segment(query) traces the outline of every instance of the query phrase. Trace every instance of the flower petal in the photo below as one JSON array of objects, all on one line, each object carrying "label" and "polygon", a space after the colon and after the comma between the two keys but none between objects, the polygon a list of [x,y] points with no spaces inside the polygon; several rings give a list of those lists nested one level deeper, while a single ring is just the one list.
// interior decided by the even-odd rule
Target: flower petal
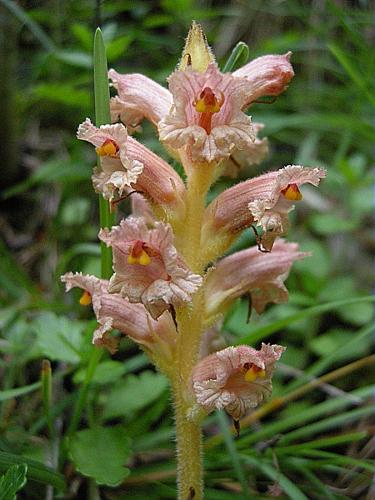
[{"label": "flower petal", "polygon": [[117,342],[115,338],[107,336],[112,329],[116,329],[127,335],[137,343],[147,347],[152,350],[156,350],[155,342],[159,336],[163,338],[165,342],[172,345],[175,341],[176,332],[171,316],[168,314],[163,315],[158,321],[153,320],[146,310],[143,305],[131,303],[126,299],[117,294],[109,293],[108,289],[109,281],[99,279],[93,276],[70,272],[62,276],[61,279],[66,285],[66,292],[74,287],[78,287],[89,292],[92,298],[93,307],[99,326],[94,332],[93,341],[94,345],[103,345],[113,352],[116,350]]},{"label": "flower petal", "polygon": [[156,126],[162,118],[167,115],[173,103],[172,96],[168,90],[149,78],[141,74],[119,74],[114,69],[110,69],[108,75],[114,86],[117,90],[119,95],[111,100],[111,115],[113,122],[120,118],[123,123],[132,127],[137,126],[145,117]]},{"label": "flower petal", "polygon": [[245,78],[250,85],[250,89],[247,100],[244,107],[246,107],[258,98],[265,96],[276,96],[283,92],[295,74],[290,61],[291,51],[283,55],[269,55],[260,57],[250,62],[233,72],[233,76],[238,77]]},{"label": "flower petal", "polygon": [[205,220],[203,230],[203,239],[209,241],[214,240],[227,235],[230,241],[230,235],[233,235],[251,225],[255,222],[263,228],[262,244],[267,250],[271,250],[274,239],[286,233],[288,226],[288,212],[294,208],[293,202],[283,197],[281,191],[291,184],[299,186],[307,182],[317,186],[321,178],[325,177],[325,170],[320,168],[308,168],[294,165],[290,165],[277,171],[273,171],[237,184],[221,193],[206,209]]},{"label": "flower petal", "polygon": [[87,141],[99,148],[108,141],[113,141],[115,146],[119,150],[113,155],[108,155],[102,156],[100,162],[101,168],[94,169],[94,173],[92,178],[94,187],[96,191],[102,193],[105,198],[111,201],[115,196],[116,192],[120,197],[127,187],[136,182],[143,171],[143,165],[140,161],[129,158],[127,151],[127,143],[128,137],[126,129],[122,124],[108,125],[103,125],[98,128],[93,125],[88,117],[79,127],[77,134],[78,139]]},{"label": "flower petal", "polygon": [[142,162],[144,168],[141,176],[137,177],[137,182],[134,186],[135,189],[147,195],[152,201],[165,207],[169,207],[173,209],[179,209],[182,213],[184,209],[184,201],[186,194],[186,189],[182,180],[175,170],[165,161],[146,147],[131,137],[128,137],[127,146],[127,153],[132,161]]},{"label": "flower petal", "polygon": [[[175,71],[169,78],[169,86],[174,98],[174,106],[171,111],[159,124],[159,138],[175,150],[187,146],[193,161],[205,162],[216,161],[228,157],[234,147],[244,150],[251,147],[255,137],[250,118],[241,111],[247,99],[249,84],[244,78],[233,78],[230,73],[221,74],[215,63],[211,63],[203,74],[189,69],[182,71]],[[211,131],[206,129],[199,124],[203,114],[195,109],[196,100],[204,88],[208,88],[221,97],[222,102],[219,110],[211,115]]]},{"label": "flower petal", "polygon": [[264,128],[264,124],[252,122],[252,125],[256,135],[255,141],[244,150],[236,150],[232,151],[230,157],[224,161],[223,168],[223,175],[235,178],[239,175],[241,170],[252,165],[259,165],[265,158],[268,154],[269,151],[268,138],[258,138],[258,132]]}]

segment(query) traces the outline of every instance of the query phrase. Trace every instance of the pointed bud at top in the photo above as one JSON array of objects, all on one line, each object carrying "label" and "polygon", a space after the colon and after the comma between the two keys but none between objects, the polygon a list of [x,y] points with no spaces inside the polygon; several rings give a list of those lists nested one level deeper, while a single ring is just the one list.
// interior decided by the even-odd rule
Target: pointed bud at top
[{"label": "pointed bud at top", "polygon": [[197,72],[201,73],[205,72],[209,64],[215,61],[215,59],[209,46],[201,25],[193,21],[190,28],[180,62],[178,66],[178,70],[184,71],[189,68]]}]

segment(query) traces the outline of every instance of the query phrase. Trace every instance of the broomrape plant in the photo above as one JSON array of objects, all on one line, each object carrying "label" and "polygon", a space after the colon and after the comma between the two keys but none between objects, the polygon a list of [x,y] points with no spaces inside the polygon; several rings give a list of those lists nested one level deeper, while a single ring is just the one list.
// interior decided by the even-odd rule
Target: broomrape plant
[{"label": "broomrape plant", "polygon": [[[223,315],[237,298],[244,295],[250,296],[254,308],[260,315],[267,304],[286,302],[289,294],[284,284],[293,262],[308,255],[298,250],[298,245],[281,239],[288,229],[288,214],[302,198],[300,187],[307,182],[316,186],[325,175],[324,169],[291,165],[242,182],[226,190],[206,207],[206,195],[213,183],[222,175],[235,176],[243,165],[259,164],[268,152],[267,139],[257,137],[264,125],[252,122],[245,111],[262,96],[276,96],[284,92],[294,75],[290,59],[291,53],[259,57],[231,73],[221,73],[199,24],[192,23],[179,65],[168,79],[169,90],[140,74],[120,74],[111,68],[109,77],[118,94],[111,99],[111,118],[114,123],[95,127],[88,118],[79,126],[77,137],[94,145],[101,162],[92,175],[94,189],[115,207],[118,201],[131,194],[132,214],[114,227],[101,229],[98,237],[113,250],[113,274],[110,280],[70,273],[62,277],[67,290],[77,286],[84,291],[80,301],[83,306],[92,303],[98,323],[92,343],[108,348],[112,354],[117,348],[117,339],[110,334],[114,328],[138,343],[159,370],[169,378],[172,388],[176,423],[179,499],[201,499],[203,494],[201,424],[204,417],[216,409],[224,409],[234,420],[237,427],[240,418],[271,395],[273,370],[285,347],[263,343],[259,350],[243,345],[212,352],[212,331],[217,330]],[[160,140],[172,157],[180,162],[186,174],[186,184],[170,165],[131,136],[145,118],[157,128]],[[258,245],[222,258],[244,229],[254,227]]]}]

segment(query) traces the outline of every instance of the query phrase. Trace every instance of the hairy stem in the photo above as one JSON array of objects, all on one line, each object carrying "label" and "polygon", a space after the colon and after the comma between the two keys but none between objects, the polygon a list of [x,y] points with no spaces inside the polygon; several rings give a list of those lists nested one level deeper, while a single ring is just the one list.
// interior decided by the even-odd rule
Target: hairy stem
[{"label": "hairy stem", "polygon": [[[202,443],[200,423],[189,418],[189,413],[194,403],[191,393],[191,380],[192,370],[198,359],[199,350],[204,318],[203,285],[194,296],[190,304],[177,308],[176,313],[178,332],[175,371],[172,381],[175,407],[177,447],[177,465],[179,498],[184,500],[191,498],[198,500],[203,499]],[[184,231],[180,238],[181,242],[178,249],[182,254],[193,272],[203,274],[205,263],[202,258],[201,251],[201,232],[206,196],[212,180],[214,165],[191,165],[188,160],[184,157],[184,166],[188,174],[186,213],[186,218],[184,222]]]}]

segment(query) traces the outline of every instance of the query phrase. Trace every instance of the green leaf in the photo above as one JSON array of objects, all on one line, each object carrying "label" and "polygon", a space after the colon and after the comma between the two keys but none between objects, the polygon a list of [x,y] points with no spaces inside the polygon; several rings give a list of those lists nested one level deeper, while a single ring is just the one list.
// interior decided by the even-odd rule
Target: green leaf
[{"label": "green leaf", "polygon": [[75,23],[70,28],[72,33],[77,39],[81,44],[84,50],[89,51],[93,50],[92,49],[92,33],[90,29],[86,26],[80,23]]},{"label": "green leaf", "polygon": [[129,46],[132,42],[134,38],[133,34],[128,34],[115,39],[109,43],[108,42],[107,49],[107,56],[109,62],[115,60],[124,54]]},{"label": "green leaf", "polygon": [[317,233],[325,235],[329,235],[335,233],[352,231],[354,229],[358,226],[357,222],[351,219],[346,219],[334,214],[313,214],[310,218],[310,222],[313,228]]},{"label": "green leaf", "polygon": [[125,380],[116,385],[112,391],[108,396],[105,407],[104,414],[104,418],[111,418],[125,416],[143,408],[150,404],[159,398],[162,393],[166,390],[168,384],[165,376],[161,374],[149,371],[143,371],[140,376],[132,375],[127,376]]},{"label": "green leaf", "polygon": [[[375,385],[371,385],[334,398],[330,398],[322,403],[316,404],[291,415],[284,419],[270,422],[263,425],[262,428],[254,432],[244,435],[241,439],[240,445],[247,448],[253,443],[270,438],[289,429],[298,428],[297,431],[302,430],[307,427],[307,423],[320,418],[324,415],[331,413],[336,413],[340,416],[343,414],[345,419],[349,413],[343,413],[344,408],[354,403],[349,396],[354,396],[358,398],[365,398],[372,394]],[[323,422],[321,419],[318,423]]]},{"label": "green leaf", "polygon": [[[357,359],[367,354],[370,348],[371,342],[370,338],[361,340],[361,342],[357,343],[355,349],[348,343],[357,336],[356,332],[344,330],[339,328],[329,330],[328,332],[311,340],[309,346],[314,353],[322,357],[329,355],[333,353],[338,353],[335,357],[335,362],[339,361]],[[347,349],[344,348],[348,345]]]},{"label": "green leaf", "polygon": [[108,73],[106,51],[101,30],[98,28],[95,33],[94,42],[94,80],[95,104],[96,126],[98,126],[111,123],[109,104],[109,94]]},{"label": "green leaf", "polygon": [[79,109],[88,109],[91,103],[91,96],[86,90],[77,88],[73,85],[68,83],[61,83],[57,84],[51,83],[43,83],[36,85],[33,89],[33,94],[38,100],[49,101],[71,107],[76,107]]},{"label": "green leaf", "polygon": [[40,388],[41,384],[41,382],[35,382],[35,383],[21,387],[13,389],[6,390],[4,391],[0,391],[0,402],[15,398],[16,397],[24,395],[34,391]]},{"label": "green leaf", "polygon": [[40,483],[53,485],[52,486],[60,491],[65,489],[65,480],[63,475],[56,472],[42,463],[35,460],[30,459],[26,457],[4,452],[0,451],[0,472],[5,472],[11,465],[21,465],[26,464],[28,468],[27,475],[29,480],[32,480]]},{"label": "green leaf", "polygon": [[241,41],[236,44],[236,45],[233,49],[223,68],[223,73],[230,72],[246,63],[249,57],[249,49],[247,44]]},{"label": "green leaf", "polygon": [[12,465],[7,471],[0,479],[0,500],[12,500],[15,498],[16,492],[20,490],[26,483],[27,479],[27,469],[28,469],[26,464]]},{"label": "green leaf", "polygon": [[124,466],[129,457],[131,451],[130,447],[131,441],[122,426],[116,426],[112,427],[96,427],[77,432],[71,437],[67,441],[69,453],[78,471],[84,475],[95,479],[96,483],[111,486],[117,486],[129,475],[130,470]]},{"label": "green leaf", "polygon": [[349,59],[344,51],[337,45],[333,43],[328,44],[328,48],[340,64],[345,70],[353,82],[362,93],[365,98],[373,105],[375,105],[375,97],[367,87],[365,77],[361,73],[360,68],[355,66],[354,62]]},{"label": "green leaf", "polygon": [[282,490],[286,493],[288,498],[292,500],[308,500],[308,497],[290,480],[272,465],[260,460],[260,459],[252,457],[242,454],[241,457],[244,461],[257,468],[258,469],[271,479],[279,483]]},{"label": "green leaf", "polygon": [[[125,363],[117,361],[110,360],[106,360],[98,365],[92,380],[93,383],[101,384],[105,384],[116,381],[121,378],[123,374],[127,372],[127,368]],[[82,369],[76,372],[73,379],[75,383],[79,383],[83,382],[85,375],[85,370]]]},{"label": "green leaf", "polygon": [[62,361],[70,363],[79,363],[81,359],[82,335],[83,325],[77,321],[72,321],[65,317],[60,317],[50,312],[43,312],[33,321],[33,328],[37,336],[37,345],[41,350],[44,357],[54,360]]},{"label": "green leaf", "polygon": [[81,181],[90,179],[92,172],[92,168],[81,162],[72,162],[70,163],[65,160],[57,159],[53,159],[44,163],[29,177],[23,182],[17,184],[6,190],[2,194],[2,198],[5,199],[14,196],[27,190],[36,185],[42,185],[53,182],[59,182],[63,184],[74,183]]},{"label": "green leaf", "polygon": [[375,301],[375,296],[367,296],[365,297],[358,297],[351,299],[331,302],[317,306],[310,307],[303,310],[286,318],[283,318],[267,325],[261,326],[257,328],[251,327],[249,333],[244,335],[237,343],[254,343],[283,328],[288,326],[290,323],[309,317],[318,316],[326,312],[337,308],[338,307],[345,306],[350,304]]},{"label": "green leaf", "polygon": [[224,441],[235,472],[238,479],[241,485],[243,494],[248,494],[249,490],[246,477],[237,448],[228,424],[228,420],[226,415],[223,410],[216,412],[216,417],[221,431],[224,437]]}]

